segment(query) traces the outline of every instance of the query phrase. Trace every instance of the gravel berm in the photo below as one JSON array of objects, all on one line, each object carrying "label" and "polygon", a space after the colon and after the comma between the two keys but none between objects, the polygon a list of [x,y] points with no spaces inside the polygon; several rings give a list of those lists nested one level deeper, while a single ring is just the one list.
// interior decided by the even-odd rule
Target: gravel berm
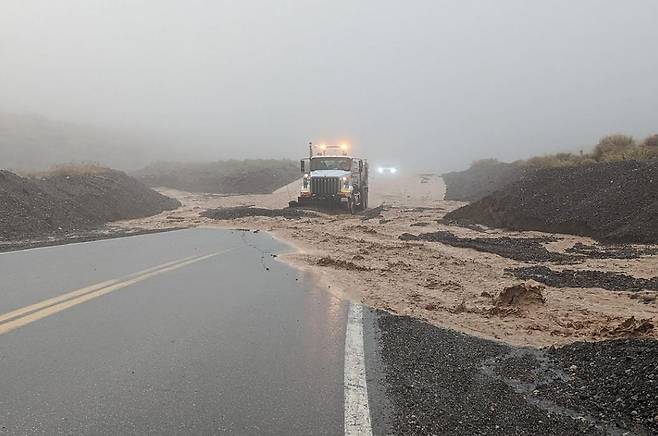
[{"label": "gravel berm", "polygon": [[0,171],[0,240],[18,240],[47,235],[64,234],[77,231],[93,229],[111,221],[144,217],[180,207],[180,203],[176,200],[162,195],[122,172],[106,169],[96,169],[90,173],[59,174],[35,178],[21,177],[7,171]]},{"label": "gravel berm", "polygon": [[504,188],[508,185],[521,179],[530,170],[517,163],[507,163],[490,160],[483,160],[485,161],[475,162],[468,170],[445,173],[441,176],[446,185],[445,200],[452,200],[473,202]]},{"label": "gravel berm", "polygon": [[626,161],[596,164],[573,167],[544,169],[528,173],[520,180],[480,200],[451,212],[444,217],[445,221],[461,224],[476,224],[516,230],[533,230],[590,236],[603,241],[612,242],[658,243],[658,158],[648,161]]}]

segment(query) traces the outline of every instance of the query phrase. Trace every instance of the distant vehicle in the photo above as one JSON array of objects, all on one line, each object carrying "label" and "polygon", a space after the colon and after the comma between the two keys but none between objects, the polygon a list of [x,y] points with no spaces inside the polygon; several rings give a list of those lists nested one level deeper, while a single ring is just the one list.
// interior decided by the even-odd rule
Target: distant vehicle
[{"label": "distant vehicle", "polygon": [[398,169],[396,167],[392,166],[380,166],[377,168],[377,172],[380,174],[396,174],[398,173]]},{"label": "distant vehicle", "polygon": [[354,213],[357,209],[364,210],[368,207],[368,174],[369,170],[367,160],[350,156],[350,146],[346,144],[334,145],[318,144],[320,145],[309,144],[309,159],[301,159],[301,170],[303,177],[301,190],[296,205],[302,206],[313,204],[328,205],[337,204],[346,208],[350,213]]}]

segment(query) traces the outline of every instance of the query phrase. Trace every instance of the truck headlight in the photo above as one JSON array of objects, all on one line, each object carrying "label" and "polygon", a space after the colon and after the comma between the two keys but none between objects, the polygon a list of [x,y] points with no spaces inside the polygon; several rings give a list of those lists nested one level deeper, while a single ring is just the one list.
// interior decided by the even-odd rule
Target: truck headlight
[{"label": "truck headlight", "polygon": [[341,178],[342,184],[342,190],[345,191],[349,191],[351,188],[351,182],[349,177],[344,176],[344,177]]}]

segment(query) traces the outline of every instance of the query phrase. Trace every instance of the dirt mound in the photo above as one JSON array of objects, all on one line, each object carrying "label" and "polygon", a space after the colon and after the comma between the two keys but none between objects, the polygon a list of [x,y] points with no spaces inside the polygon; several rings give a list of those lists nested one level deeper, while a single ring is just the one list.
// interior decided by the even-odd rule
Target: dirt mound
[{"label": "dirt mound", "polygon": [[446,215],[445,220],[449,222],[484,225],[519,230],[534,230],[584,235],[607,241],[649,243],[658,243],[658,158],[647,162],[625,161],[565,168],[550,168],[527,173],[521,180],[476,202],[456,210]]},{"label": "dirt mound", "polygon": [[191,192],[219,193],[228,194],[268,194],[294,181],[300,177],[299,162],[288,160],[232,160],[204,163],[184,163],[170,162],[153,164],[133,174],[136,177],[151,187],[166,187]]},{"label": "dirt mound", "polygon": [[500,294],[496,298],[494,302],[496,306],[524,306],[536,304],[544,304],[545,300],[543,293],[544,287],[526,283],[522,283],[517,285],[504,288]]},{"label": "dirt mound", "polygon": [[32,237],[90,229],[110,221],[143,217],[174,209],[181,205],[178,201],[164,196],[150,189],[138,181],[121,172],[110,170],[105,170],[88,174],[82,173],[67,175],[61,172],[53,176],[44,176],[38,179],[20,177],[10,172],[0,170],[0,238],[7,240],[25,239]]},{"label": "dirt mound", "polygon": [[504,188],[511,183],[515,182],[522,178],[528,169],[518,164],[500,162],[493,160],[476,161],[469,169],[463,171],[446,173],[442,177],[446,185],[445,200],[466,201],[470,202],[476,201]]},{"label": "dirt mound", "polygon": [[335,259],[331,257],[321,257],[316,263],[318,266],[331,267],[339,269],[353,270],[360,271],[366,271],[371,269],[357,264],[353,262],[340,259]]},{"label": "dirt mound", "polygon": [[312,212],[294,208],[272,209],[244,206],[239,206],[237,207],[231,207],[212,209],[202,212],[200,216],[218,220],[229,220],[247,217],[254,217],[258,216],[271,217],[282,217],[290,219],[298,219],[304,217],[317,217],[318,215]]},{"label": "dirt mound", "polygon": [[508,269],[506,271],[523,280],[531,279],[550,286],[560,288],[564,287],[581,288],[600,288],[615,291],[634,291],[647,290],[658,291],[658,277],[654,277],[650,279],[638,278],[623,274],[610,272],[587,270],[570,270],[556,271],[544,266],[533,266],[531,267],[523,267]]},{"label": "dirt mound", "polygon": [[489,238],[460,238],[447,231],[438,231],[431,233],[424,233],[417,236],[407,233],[400,235],[399,240],[410,241],[418,240],[423,241],[438,242],[456,247],[473,249],[482,252],[492,253],[497,255],[515,260],[529,262],[547,262],[570,263],[578,262],[580,258],[573,256],[548,251],[541,243],[553,241],[549,238],[513,238],[509,237]]}]

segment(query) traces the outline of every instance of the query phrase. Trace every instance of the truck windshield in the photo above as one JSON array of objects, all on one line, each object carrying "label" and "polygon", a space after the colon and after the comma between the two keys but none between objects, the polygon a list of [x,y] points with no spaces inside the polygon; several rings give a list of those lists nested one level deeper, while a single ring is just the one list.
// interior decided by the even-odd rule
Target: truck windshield
[{"label": "truck windshield", "polygon": [[311,159],[311,171],[320,170],[336,170],[351,171],[351,158],[335,157],[315,157]]}]

